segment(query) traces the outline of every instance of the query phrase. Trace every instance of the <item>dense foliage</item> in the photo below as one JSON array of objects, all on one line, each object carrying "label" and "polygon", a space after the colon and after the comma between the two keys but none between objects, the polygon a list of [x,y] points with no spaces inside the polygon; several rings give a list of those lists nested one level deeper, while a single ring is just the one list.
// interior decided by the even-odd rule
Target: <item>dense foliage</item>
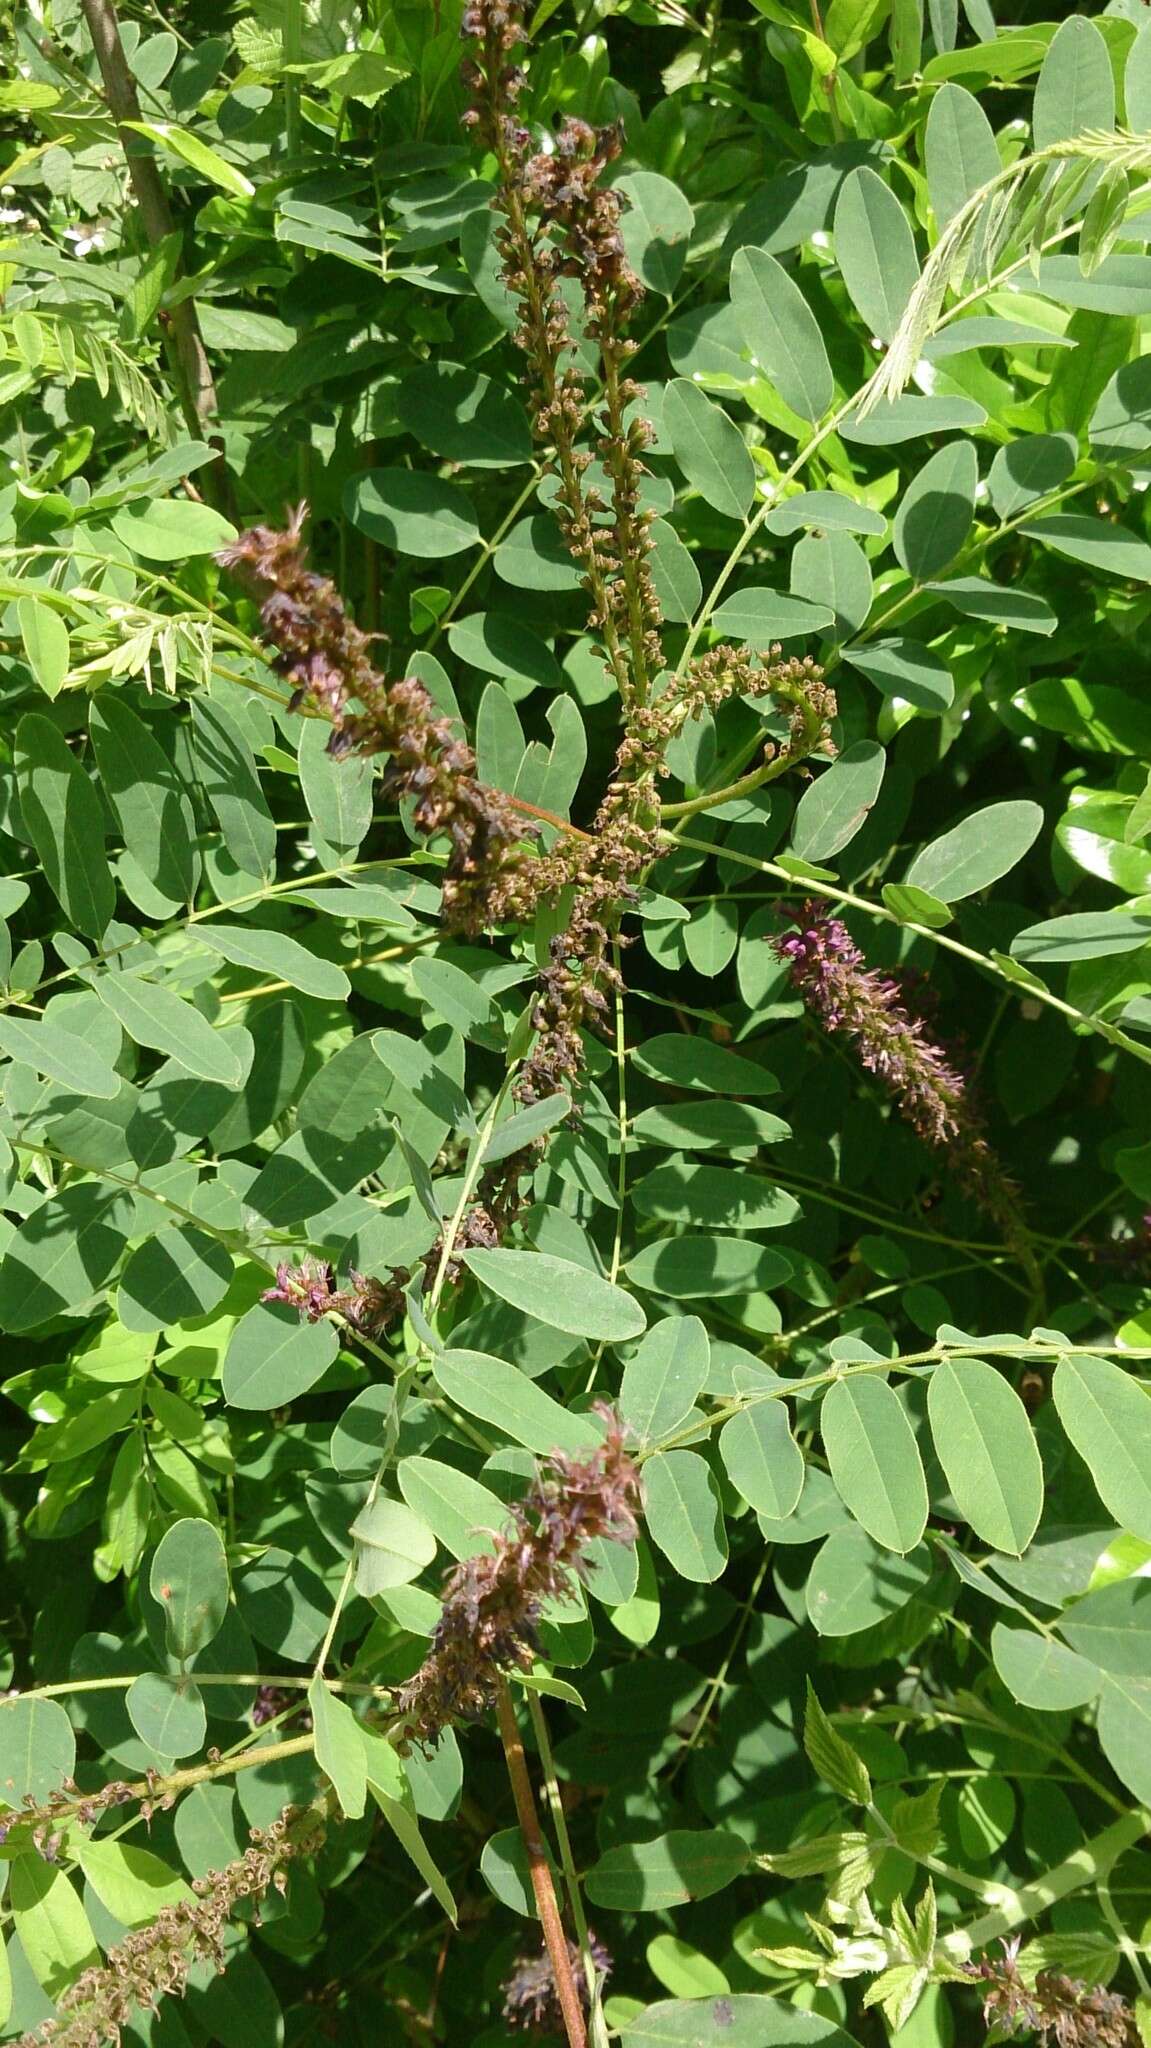
[{"label": "dense foliage", "polygon": [[1151,1244],[1151,727],[1143,637],[1151,611],[1151,8],[1126,0],[1050,22],[1023,0],[537,0],[136,0],[21,0],[11,21],[0,194],[0,1198],[4,1571],[0,1730],[3,2038],[48,2044],[503,2043],[525,2030],[626,2048],[940,2048],[1013,2038],[1110,2048],[1151,2040]]}]

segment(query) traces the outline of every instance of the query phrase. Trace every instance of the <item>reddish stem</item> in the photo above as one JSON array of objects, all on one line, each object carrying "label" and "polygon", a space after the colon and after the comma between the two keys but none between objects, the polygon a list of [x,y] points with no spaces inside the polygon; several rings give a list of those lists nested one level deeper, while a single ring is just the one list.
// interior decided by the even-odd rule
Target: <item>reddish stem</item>
[{"label": "reddish stem", "polygon": [[587,2036],[582,2003],[575,1983],[569,1953],[531,1787],[523,1746],[507,1682],[500,1680],[497,1708],[500,1731],[521,1832],[527,1853],[534,1895],[563,2017],[569,2048],[587,2048]]}]

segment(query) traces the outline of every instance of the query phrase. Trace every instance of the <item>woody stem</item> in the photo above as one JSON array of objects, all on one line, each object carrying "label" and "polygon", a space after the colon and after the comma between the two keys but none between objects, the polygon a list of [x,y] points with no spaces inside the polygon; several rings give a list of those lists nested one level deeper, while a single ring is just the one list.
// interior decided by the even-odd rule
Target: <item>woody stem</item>
[{"label": "woody stem", "polygon": [[527,1854],[534,1896],[559,2000],[569,2048],[588,2048],[583,2009],[576,1986],[530,1781],[524,1750],[508,1685],[502,1678],[499,1683],[497,1705],[498,1721],[521,1833]]}]

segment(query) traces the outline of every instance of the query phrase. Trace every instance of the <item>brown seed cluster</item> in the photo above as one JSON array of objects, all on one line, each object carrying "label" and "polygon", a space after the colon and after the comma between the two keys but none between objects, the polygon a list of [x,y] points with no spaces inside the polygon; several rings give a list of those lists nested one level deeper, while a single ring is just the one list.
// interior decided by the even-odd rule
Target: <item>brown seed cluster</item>
[{"label": "brown seed cluster", "polygon": [[1041,1971],[1028,1983],[1018,1966],[1019,1937],[1003,1943],[1004,1957],[969,1966],[970,1974],[980,1981],[983,1997],[983,2017],[992,2040],[1004,2041],[1024,2031],[1033,2034],[1041,2048],[1139,2048],[1142,2037],[1130,2006],[1121,1995],[1099,1985],[1091,1986],[1055,1971]]},{"label": "brown seed cluster", "polygon": [[[564,2028],[563,2016],[550,1955],[543,1949],[518,1955],[504,1986],[503,2016],[511,2028],[541,2035],[562,2035]],[[612,1956],[589,1928],[588,1935],[589,1951],[599,1987],[604,1985],[612,1969]],[[583,1958],[577,1945],[569,1940],[568,1951],[572,1976],[586,2013],[590,2006]]]},{"label": "brown seed cluster", "polygon": [[399,1692],[396,1703],[410,1741],[429,1745],[451,1722],[478,1720],[493,1706],[502,1673],[530,1669],[537,1653],[539,1620],[545,1603],[568,1594],[588,1569],[585,1546],[597,1536],[629,1544],[635,1541],[640,1494],[638,1469],[624,1448],[619,1418],[603,1409],[607,1431],[602,1445],[582,1459],[556,1452],[542,1466],[525,1496],[510,1509],[510,1526],[495,1535],[491,1553],[463,1560],[449,1575],[443,1591],[443,1606],[428,1658]]},{"label": "brown seed cluster", "polygon": [[193,1899],[164,1907],[148,1925],[129,1934],[108,1952],[105,1962],[87,1969],[58,1999],[56,2016],[25,2037],[19,2048],[103,2048],[103,2044],[116,2044],[139,2011],[154,2011],[161,1997],[183,1993],[194,1965],[206,1962],[223,1972],[227,1960],[223,1937],[228,1920],[241,1900],[260,1900],[270,1888],[285,1890],[290,1862],[315,1853],[325,1837],[322,1818],[316,1809],[286,1809],[269,1828],[250,1830],[250,1847],[235,1861],[192,1882]]},{"label": "brown seed cluster", "polygon": [[506,796],[476,779],[474,752],[437,710],[423,684],[412,675],[389,684],[370,660],[370,638],[353,622],[333,582],[308,568],[302,542],[303,505],[282,532],[259,526],[242,534],[218,556],[222,565],[243,571],[261,596],[261,624],[265,639],[276,650],[272,666],[293,685],[292,707],[307,707],[328,719],[333,728],[328,750],[335,755],[387,753],[390,757],[383,779],[384,795],[411,802],[414,828],[428,839],[446,836],[450,846],[443,884],[443,916],[449,928],[472,934],[492,919],[492,892],[534,828],[514,811]]}]

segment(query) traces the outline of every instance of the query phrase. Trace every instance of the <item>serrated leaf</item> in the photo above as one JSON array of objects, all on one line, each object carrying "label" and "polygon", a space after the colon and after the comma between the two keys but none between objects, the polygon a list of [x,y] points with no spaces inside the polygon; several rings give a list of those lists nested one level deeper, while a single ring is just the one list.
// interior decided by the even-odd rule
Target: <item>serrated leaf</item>
[{"label": "serrated leaf", "polygon": [[853,1804],[869,1805],[872,1795],[870,1775],[858,1754],[834,1727],[822,1706],[809,1678],[807,1684],[804,1729],[804,1748],[813,1767],[839,1795]]}]

